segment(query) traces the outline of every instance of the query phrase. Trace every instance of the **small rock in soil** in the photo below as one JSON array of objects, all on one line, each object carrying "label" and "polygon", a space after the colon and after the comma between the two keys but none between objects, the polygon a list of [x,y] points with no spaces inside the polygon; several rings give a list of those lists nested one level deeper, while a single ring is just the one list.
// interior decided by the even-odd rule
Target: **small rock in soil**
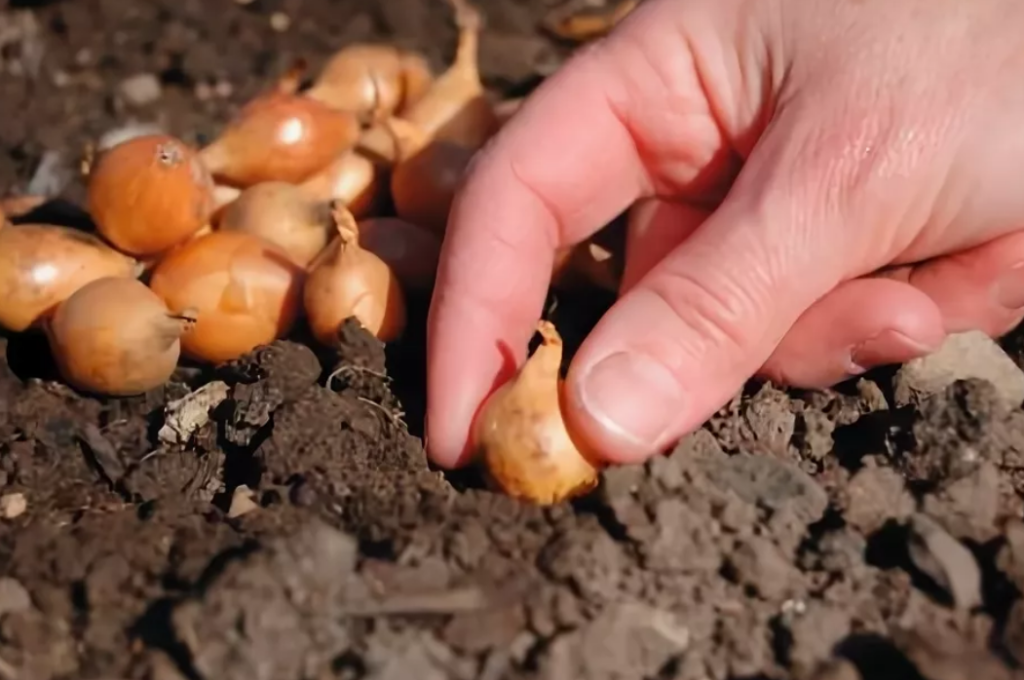
[{"label": "small rock in soil", "polygon": [[328,526],[313,520],[291,536],[278,539],[265,548],[249,556],[231,560],[204,592],[176,606],[172,618],[175,635],[189,651],[193,668],[206,680],[276,680],[317,676],[328,668],[332,660],[347,648],[350,638],[348,627],[341,615],[342,604],[353,583],[357,546],[355,540]]},{"label": "small rock in soil", "polygon": [[158,78],[153,73],[142,73],[126,78],[120,83],[119,90],[122,97],[130,104],[136,106],[146,106],[154,103],[162,97],[162,87]]},{"label": "small rock in soil", "polygon": [[685,623],[685,617],[634,602],[623,602],[609,607],[596,619],[583,628],[555,638],[540,676],[546,680],[561,680],[565,678],[586,678],[590,680],[631,680],[635,678],[657,676],[671,661],[686,653],[690,643],[690,633]]},{"label": "small rock in soil", "polygon": [[901,367],[894,380],[894,389],[897,405],[904,405],[918,402],[923,397],[941,392],[957,380],[975,378],[991,382],[995,387],[1001,402],[1007,409],[1017,409],[1024,401],[1024,373],[1001,347],[985,333],[978,331],[951,334],[939,349],[930,355],[912,360]]},{"label": "small rock in soil", "polygon": [[901,521],[915,510],[915,500],[906,489],[903,478],[892,468],[873,465],[865,465],[853,476],[844,491],[846,500],[845,517],[848,523],[866,535],[873,533],[891,519]]},{"label": "small rock in soil", "polygon": [[981,604],[981,572],[973,555],[964,545],[951,536],[936,522],[926,515],[918,513],[912,516],[908,522],[909,536],[909,554],[915,565],[948,593],[956,605],[963,609],[970,609]]}]

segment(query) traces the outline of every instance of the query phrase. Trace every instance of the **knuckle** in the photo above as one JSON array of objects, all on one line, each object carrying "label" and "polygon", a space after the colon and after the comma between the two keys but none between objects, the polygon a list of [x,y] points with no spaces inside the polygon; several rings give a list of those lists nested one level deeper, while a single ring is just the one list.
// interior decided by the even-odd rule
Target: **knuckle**
[{"label": "knuckle", "polygon": [[721,279],[710,281],[686,272],[676,271],[651,282],[649,290],[663,302],[690,332],[677,339],[683,346],[683,350],[697,361],[703,361],[715,356],[748,357],[758,339],[751,336],[751,322],[762,317],[761,304],[742,288]]}]

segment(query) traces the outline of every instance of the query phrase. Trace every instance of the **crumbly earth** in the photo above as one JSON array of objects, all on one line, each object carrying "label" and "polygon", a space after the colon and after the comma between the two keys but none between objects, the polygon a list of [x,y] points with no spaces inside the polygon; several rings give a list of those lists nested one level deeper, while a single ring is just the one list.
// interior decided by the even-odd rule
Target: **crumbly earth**
[{"label": "crumbly earth", "polygon": [[[30,680],[356,680],[511,680],[928,679],[1024,678],[1024,415],[1014,390],[965,373],[924,394],[887,369],[829,391],[798,392],[755,381],[675,450],[648,463],[607,470],[598,489],[586,498],[549,508],[534,507],[487,491],[472,471],[446,476],[428,466],[419,437],[423,394],[422,334],[386,349],[350,324],[334,350],[313,350],[299,338],[278,342],[216,371],[184,367],[173,382],[145,396],[111,401],[77,394],[58,383],[38,337],[0,338],[0,678]],[[315,65],[344,41],[388,36],[426,52],[439,67],[450,54],[454,35],[442,0],[254,0],[250,3],[200,0],[10,2],[0,15],[0,180],[10,193],[55,181],[69,201],[82,198],[74,164],[83,145],[127,121],[158,124],[190,140],[209,139],[237,105],[298,56]],[[536,30],[549,0],[482,1],[487,18],[482,64],[488,84],[505,93],[526,91],[568,52]],[[607,301],[563,298],[550,307],[570,347],[581,338]],[[180,414],[201,396],[219,395],[191,421]],[[139,74],[156,76],[157,99],[135,79]],[[1014,335],[1003,344],[1017,358],[1024,343]],[[413,300],[413,327],[421,327],[424,304]]]}]

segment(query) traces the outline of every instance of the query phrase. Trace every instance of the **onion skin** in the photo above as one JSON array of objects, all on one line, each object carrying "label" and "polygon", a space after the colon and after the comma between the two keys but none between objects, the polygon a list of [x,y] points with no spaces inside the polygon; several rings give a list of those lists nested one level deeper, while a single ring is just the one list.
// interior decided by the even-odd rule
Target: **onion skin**
[{"label": "onion skin", "polygon": [[310,201],[299,188],[292,184],[281,182],[264,182],[245,189],[237,199],[225,208],[219,226],[220,230],[244,232],[258,236],[281,247],[298,266],[305,267],[325,248],[334,232],[334,226],[330,203]]},{"label": "onion skin", "polygon": [[313,201],[322,202],[339,201],[344,204],[353,215],[358,218],[366,216],[375,211],[382,199],[383,189],[378,166],[363,154],[353,150],[343,154],[328,166],[299,185],[300,189]]},{"label": "onion skin", "polygon": [[340,209],[336,212],[339,234],[311,265],[304,292],[304,306],[309,327],[316,340],[327,347],[337,343],[339,328],[346,319],[354,316],[366,330],[384,343],[397,339],[403,333],[407,320],[405,297],[397,276],[386,263],[374,254],[360,247],[358,226],[351,215]]},{"label": "onion skin", "polygon": [[193,321],[188,316],[173,316],[158,296],[139,280],[125,278],[103,278],[86,284],[58,306],[45,329],[58,370],[68,384],[83,391],[114,396],[126,396],[140,394],[159,387],[169,380],[176,369],[180,353],[180,336]]},{"label": "onion skin", "polygon": [[155,268],[150,285],[174,314],[195,313],[197,322],[182,338],[182,352],[195,360],[217,364],[238,358],[260,345],[268,344],[288,333],[298,318],[305,272],[279,247],[259,237],[242,232],[216,231],[189,242],[167,255]]},{"label": "onion skin", "polygon": [[422,55],[385,44],[356,43],[338,51],[325,65],[312,87],[304,95],[337,109],[364,114],[374,112],[388,114],[400,111],[421,98],[433,82],[433,75],[427,61]]},{"label": "onion skin", "polygon": [[137,256],[154,255],[184,241],[208,222],[213,210],[213,181],[195,150],[176,138],[166,135],[146,135],[130,139],[102,153],[90,170],[88,185],[88,209],[101,235],[122,252]]},{"label": "onion skin", "polygon": [[262,95],[250,101],[227,126],[219,137],[200,151],[202,159],[218,183],[241,188],[268,181],[300,183],[326,167],[341,154],[356,145],[362,128],[356,114],[334,109],[322,103],[294,92],[295,84],[283,83],[276,90]]},{"label": "onion skin", "polygon": [[472,435],[476,455],[483,464],[490,482],[507,495],[542,505],[554,504],[588,492],[598,486],[599,467],[591,456],[580,449],[568,430],[562,414],[564,384],[559,374],[563,343],[552,323],[542,320],[537,326],[543,342],[514,377],[491,394],[482,406],[475,420]]},{"label": "onion skin", "polygon": [[440,256],[441,240],[431,231],[399,218],[391,217],[379,217],[362,220],[359,224],[359,243],[362,248],[372,252],[389,265],[405,289],[420,291],[427,290],[433,286]]},{"label": "onion skin", "polygon": [[24,332],[52,312],[55,307],[84,285],[96,279],[110,277],[137,278],[143,270],[138,261],[117,251],[91,234],[70,228],[52,225],[26,224],[0,229],[0,326],[15,332]]}]

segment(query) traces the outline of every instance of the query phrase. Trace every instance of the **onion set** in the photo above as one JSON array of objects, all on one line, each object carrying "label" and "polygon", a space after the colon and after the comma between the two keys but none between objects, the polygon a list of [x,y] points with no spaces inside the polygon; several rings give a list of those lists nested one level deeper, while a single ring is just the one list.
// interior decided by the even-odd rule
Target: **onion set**
[{"label": "onion set", "polygon": [[494,391],[483,404],[474,421],[472,439],[474,450],[490,481],[508,495],[544,505],[560,502],[593,490],[598,482],[599,466],[572,436],[563,416],[564,384],[559,372],[562,356],[562,340],[553,324],[543,320],[536,326],[542,342],[513,378]]},{"label": "onion set", "polygon": [[317,341],[328,346],[336,344],[338,330],[345,320],[353,317],[370,333],[385,342],[397,339],[403,331],[406,323],[405,298],[396,274],[381,258],[361,246],[359,240],[359,227],[351,213],[337,205],[334,211],[337,235],[311,266],[304,290],[304,306],[310,329]]},{"label": "onion set", "polygon": [[252,234],[235,231],[216,231],[186,243],[167,255],[154,269],[150,284],[174,315],[194,314],[196,322],[182,337],[182,350],[184,354],[198,360],[216,364],[238,358],[258,346],[267,344],[286,335],[293,326],[299,314],[305,272],[279,246]]},{"label": "onion set", "polygon": [[145,135],[131,139],[102,152],[90,170],[88,185],[88,208],[100,234],[121,251],[138,256],[147,256],[162,252],[187,239],[208,223],[213,210],[213,182],[197,153],[183,142],[167,135]]},{"label": "onion set", "polygon": [[275,88],[251,100],[226,127],[218,138],[201,150],[200,156],[218,183],[241,188],[268,181],[302,182],[323,169],[357,142],[361,128],[358,116],[350,112],[338,110],[298,93],[299,73],[293,72],[283,77]]},{"label": "onion set", "polygon": [[120,396],[139,394],[160,387],[173,375],[179,361],[181,336],[195,320],[190,314],[172,314],[158,295],[139,280],[128,278],[101,278],[84,285],[59,305],[45,329],[58,370],[67,384],[85,391]]},{"label": "onion set", "polygon": [[331,107],[360,114],[375,112],[391,113],[400,112],[420,99],[433,82],[433,75],[425,58],[420,54],[385,44],[356,43],[343,48],[328,60],[314,84],[304,94]]}]

